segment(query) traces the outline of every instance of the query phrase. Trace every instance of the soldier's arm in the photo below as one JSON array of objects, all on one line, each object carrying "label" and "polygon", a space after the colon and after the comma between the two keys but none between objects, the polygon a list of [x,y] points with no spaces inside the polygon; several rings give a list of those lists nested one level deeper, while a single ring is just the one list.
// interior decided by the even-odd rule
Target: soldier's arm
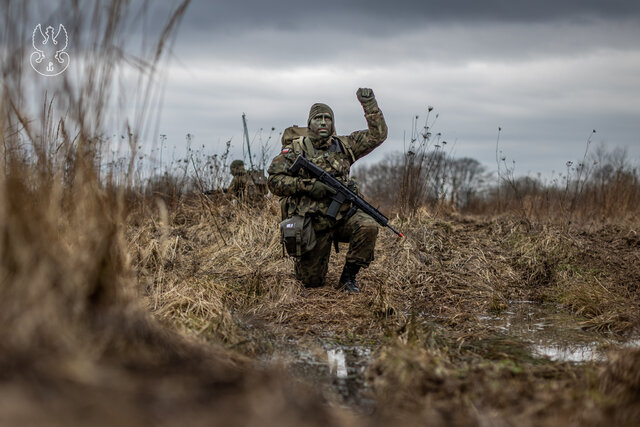
[{"label": "soldier's arm", "polygon": [[273,194],[283,197],[287,196],[291,196],[302,191],[308,191],[312,185],[311,179],[304,179],[300,177],[292,175],[288,170],[295,160],[297,156],[290,147],[284,147],[281,153],[274,158],[268,169],[269,178],[268,179],[268,187]]},{"label": "soldier's arm", "polygon": [[382,113],[378,106],[376,99],[371,89],[358,89],[357,96],[363,108],[368,127],[368,130],[356,131],[349,135],[349,143],[356,159],[363,157],[372,151],[386,140],[388,131],[387,126]]}]

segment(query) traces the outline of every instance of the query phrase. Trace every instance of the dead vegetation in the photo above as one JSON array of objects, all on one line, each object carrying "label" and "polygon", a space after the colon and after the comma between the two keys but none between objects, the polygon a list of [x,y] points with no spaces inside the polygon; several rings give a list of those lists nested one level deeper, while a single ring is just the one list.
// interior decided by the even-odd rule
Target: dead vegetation
[{"label": "dead vegetation", "polygon": [[[149,307],[201,320],[184,328],[198,330],[211,312],[229,315],[223,300],[208,299],[206,293],[172,292],[180,295],[173,307],[166,304],[172,272],[183,261],[197,271],[180,239],[165,239],[175,226],[168,223],[166,208],[154,228],[141,229],[140,274],[152,274],[156,301],[133,270],[130,246],[137,241],[127,233],[129,210],[136,202],[132,167],[124,173],[114,163],[103,168],[103,137],[117,113],[108,95],[119,94],[116,102],[140,101],[131,121],[117,122],[123,129],[122,142],[128,147],[129,165],[133,165],[140,135],[153,112],[146,109],[159,66],[188,2],[181,3],[170,15],[151,45],[142,46],[152,57],[136,57],[116,34],[125,34],[132,17],[145,17],[151,2],[133,3],[125,1],[97,2],[91,5],[68,2],[49,18],[54,19],[64,12],[67,25],[81,35],[90,24],[90,37],[75,39],[75,60],[84,65],[76,76],[69,71],[57,80],[38,80],[38,76],[24,69],[28,49],[23,42],[37,4],[4,0],[0,71],[0,273],[0,425],[62,426],[217,425],[333,425],[354,424],[347,413],[325,407],[309,387],[291,382],[274,369],[263,369],[238,352],[210,343],[206,345],[151,316]],[[117,71],[126,68],[138,77],[136,90],[118,94]],[[43,104],[33,106],[31,99],[45,100]]]},{"label": "dead vegetation", "polygon": [[[258,361],[275,357],[284,346],[311,350],[322,343],[357,345],[373,349],[376,355],[367,370],[368,395],[375,400],[378,415],[366,422],[389,420],[418,425],[427,422],[435,425],[501,423],[524,425],[599,424],[612,404],[603,395],[598,376],[600,366],[596,361],[578,365],[550,361],[532,355],[526,338],[490,330],[478,319],[508,311],[515,301],[529,300],[571,317],[575,324],[609,339],[622,339],[638,327],[639,297],[634,278],[637,273],[634,247],[625,236],[633,233],[633,226],[588,231],[549,225],[537,225],[515,218],[484,218],[455,215],[435,216],[423,209],[408,221],[394,220],[408,238],[399,241],[390,233],[381,233],[375,263],[361,273],[362,294],[350,295],[334,289],[343,262],[342,253],[333,255],[326,287],[306,290],[294,280],[291,261],[283,256],[277,233],[277,203],[273,199],[259,209],[230,203],[218,205],[221,235],[197,203],[186,203],[169,216],[168,232],[163,233],[167,242],[179,242],[176,257],[173,249],[168,252],[172,267],[160,284],[142,268],[137,269],[147,290],[147,300],[157,317],[205,341],[220,343]],[[144,229],[153,230],[153,214],[146,224],[131,228],[136,234],[135,258],[142,260]],[[172,218],[182,218],[187,211],[196,220],[188,225],[172,223]]]},{"label": "dead vegetation", "polygon": [[[89,62],[87,73],[78,83],[65,80],[35,118],[24,101],[25,86],[16,52],[1,51],[3,84],[0,88],[1,165],[0,178],[0,425],[386,425],[392,422],[410,425],[601,425],[608,422],[631,425],[638,417],[638,351],[620,343],[637,331],[640,313],[637,221],[555,223],[528,215],[468,216],[440,206],[437,214],[419,204],[392,221],[407,237],[403,241],[382,230],[374,263],[359,275],[362,293],[353,295],[335,290],[346,249],[332,258],[327,287],[305,290],[293,278],[291,260],[283,257],[277,229],[278,201],[269,198],[262,206],[245,206],[219,195],[183,194],[170,179],[155,184],[154,191],[167,190],[161,196],[135,186],[133,168],[139,130],[145,126],[148,111],[137,112],[135,124],[127,124],[123,139],[130,150],[129,169],[97,163],[108,109],[102,96],[112,88],[113,63]],[[521,301],[552,310],[606,343],[610,358],[575,364],[536,356],[525,336],[486,326],[483,318],[500,318]],[[130,12],[127,1],[98,5],[91,22],[103,30],[91,44],[117,63],[135,63],[148,86],[187,3],[170,16],[149,58],[129,57],[113,36]],[[317,365],[326,366],[326,346],[365,348],[355,392],[372,401],[369,407],[340,396],[331,377],[318,378]],[[25,3],[5,1],[7,39],[24,33]],[[296,371],[283,355],[289,351],[314,360]],[[78,26],[87,12],[70,1]],[[624,209],[634,208],[633,191]],[[140,99],[151,96],[146,88]]]},{"label": "dead vegetation", "polygon": [[[513,300],[559,303],[567,311],[589,320],[589,327],[620,333],[630,330],[638,324],[635,247],[631,244],[606,245],[609,240],[627,242],[626,234],[633,233],[633,228],[617,228],[616,237],[610,235],[610,226],[594,232],[576,232],[549,225],[534,226],[516,219],[486,219],[458,216],[436,217],[422,210],[409,221],[398,222],[408,239],[399,240],[389,233],[381,233],[375,262],[361,274],[365,291],[359,295],[347,295],[334,291],[331,286],[316,290],[301,288],[293,278],[291,260],[283,256],[277,230],[277,204],[272,200],[260,209],[230,204],[218,205],[225,243],[205,211],[195,204],[185,203],[172,217],[177,218],[189,211],[197,221],[189,225],[167,225],[165,231],[157,230],[157,220],[150,216],[147,223],[131,228],[135,233],[131,239],[140,277],[148,290],[152,307],[160,311],[173,295],[169,290],[186,279],[203,281],[211,291],[218,290],[218,296],[208,298],[209,302],[218,301],[269,321],[295,328],[302,323],[295,311],[300,310],[306,316],[317,315],[317,324],[334,334],[354,330],[376,333],[393,324],[401,328],[413,316],[428,314],[436,318],[445,317],[450,325],[466,323],[465,317],[475,313],[500,312]],[[336,283],[343,253],[332,257],[328,278],[328,284]],[[617,312],[619,321],[596,317],[603,312]],[[149,254],[165,253],[149,265]],[[347,313],[351,321],[340,318]],[[217,310],[208,311],[210,319]],[[201,287],[191,286],[192,292]]]}]

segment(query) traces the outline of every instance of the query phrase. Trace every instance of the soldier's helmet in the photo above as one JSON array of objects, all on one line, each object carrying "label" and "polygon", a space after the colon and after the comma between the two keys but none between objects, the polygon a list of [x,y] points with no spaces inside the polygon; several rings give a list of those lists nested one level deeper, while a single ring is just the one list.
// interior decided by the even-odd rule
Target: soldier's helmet
[{"label": "soldier's helmet", "polygon": [[245,172],[244,162],[241,160],[234,160],[230,165],[230,170],[231,174],[235,176],[244,172]]}]

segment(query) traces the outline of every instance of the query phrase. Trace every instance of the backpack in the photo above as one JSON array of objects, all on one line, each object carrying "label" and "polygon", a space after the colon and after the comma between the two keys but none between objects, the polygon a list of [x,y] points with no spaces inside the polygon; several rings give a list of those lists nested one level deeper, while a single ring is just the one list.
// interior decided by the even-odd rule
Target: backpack
[{"label": "backpack", "polygon": [[294,140],[300,137],[304,137],[308,136],[308,127],[300,127],[296,125],[292,125],[284,130],[281,140],[283,146],[292,144]]}]

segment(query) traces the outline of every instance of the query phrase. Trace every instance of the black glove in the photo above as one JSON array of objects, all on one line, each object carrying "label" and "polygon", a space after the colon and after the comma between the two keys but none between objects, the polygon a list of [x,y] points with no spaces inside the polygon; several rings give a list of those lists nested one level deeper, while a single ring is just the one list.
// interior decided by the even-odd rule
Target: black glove
[{"label": "black glove", "polygon": [[321,182],[322,181],[315,180],[309,192],[310,197],[314,199],[322,199],[332,195],[336,195],[336,191],[332,188]]}]

